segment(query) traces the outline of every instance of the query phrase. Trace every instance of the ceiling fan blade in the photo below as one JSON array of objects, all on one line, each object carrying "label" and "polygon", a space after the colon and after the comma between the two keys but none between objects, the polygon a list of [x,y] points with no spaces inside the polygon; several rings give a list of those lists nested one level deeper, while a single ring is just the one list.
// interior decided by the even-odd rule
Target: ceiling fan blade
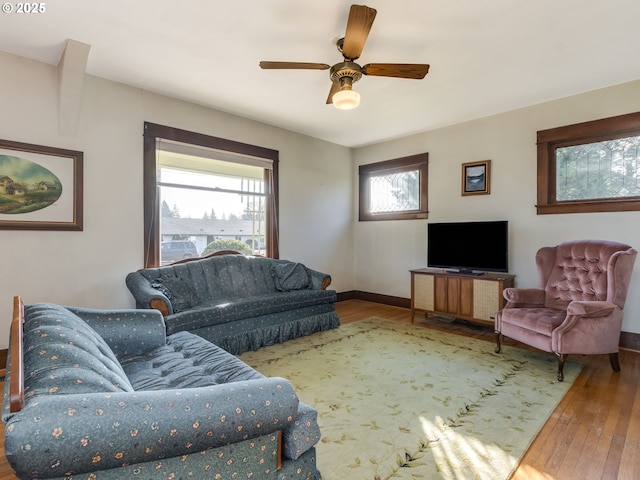
[{"label": "ceiling fan blade", "polygon": [[381,76],[402,78],[415,79],[423,79],[429,71],[430,65],[426,64],[405,64],[383,63],[372,63],[364,66],[361,70],[364,75]]},{"label": "ceiling fan blade", "polygon": [[340,86],[338,82],[332,82],[332,85],[327,99],[326,104],[332,104],[333,95],[340,90]]},{"label": "ceiling fan blade", "polygon": [[260,61],[259,66],[263,69],[299,69],[322,70],[330,69],[330,65],[322,63],[295,62],[282,62],[264,61]]},{"label": "ceiling fan blade", "polygon": [[362,5],[352,5],[350,9],[345,35],[342,47],[342,53],[344,57],[353,60],[359,58],[363,49],[377,12],[375,9]]}]

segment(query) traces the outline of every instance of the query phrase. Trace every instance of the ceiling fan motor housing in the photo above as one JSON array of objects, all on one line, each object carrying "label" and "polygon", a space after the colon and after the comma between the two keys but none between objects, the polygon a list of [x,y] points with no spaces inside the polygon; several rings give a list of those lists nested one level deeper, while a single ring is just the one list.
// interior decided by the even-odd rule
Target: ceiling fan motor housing
[{"label": "ceiling fan motor housing", "polygon": [[343,88],[350,88],[353,83],[361,79],[362,75],[361,67],[357,64],[353,62],[346,61],[334,65],[330,70],[330,77],[332,81],[339,84]]}]

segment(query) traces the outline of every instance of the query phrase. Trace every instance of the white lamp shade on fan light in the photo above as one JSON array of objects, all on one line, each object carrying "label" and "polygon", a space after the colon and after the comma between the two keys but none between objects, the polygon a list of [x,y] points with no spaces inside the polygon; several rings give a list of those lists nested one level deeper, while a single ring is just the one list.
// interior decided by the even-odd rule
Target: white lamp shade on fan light
[{"label": "white lamp shade on fan light", "polygon": [[335,108],[342,110],[347,110],[357,108],[360,102],[360,94],[356,91],[349,89],[345,89],[339,91],[334,94],[332,98],[332,102]]}]

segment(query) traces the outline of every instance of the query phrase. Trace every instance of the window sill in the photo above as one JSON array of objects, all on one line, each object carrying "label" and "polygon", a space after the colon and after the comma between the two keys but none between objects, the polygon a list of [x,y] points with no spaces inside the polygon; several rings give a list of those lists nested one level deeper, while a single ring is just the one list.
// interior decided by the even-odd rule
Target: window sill
[{"label": "window sill", "polygon": [[609,200],[587,201],[559,203],[543,205],[536,205],[537,215],[552,214],[579,213],[630,211],[640,211],[640,198],[633,200]]}]

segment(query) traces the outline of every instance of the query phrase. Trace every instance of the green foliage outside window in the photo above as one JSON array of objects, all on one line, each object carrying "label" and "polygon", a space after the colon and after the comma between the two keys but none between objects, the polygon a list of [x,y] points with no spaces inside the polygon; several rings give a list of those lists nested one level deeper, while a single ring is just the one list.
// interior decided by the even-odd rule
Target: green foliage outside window
[{"label": "green foliage outside window", "polygon": [[253,251],[250,246],[243,242],[238,240],[232,239],[221,239],[219,240],[215,240],[207,245],[201,256],[205,256],[214,252],[222,250],[233,250],[246,255],[252,255]]}]

